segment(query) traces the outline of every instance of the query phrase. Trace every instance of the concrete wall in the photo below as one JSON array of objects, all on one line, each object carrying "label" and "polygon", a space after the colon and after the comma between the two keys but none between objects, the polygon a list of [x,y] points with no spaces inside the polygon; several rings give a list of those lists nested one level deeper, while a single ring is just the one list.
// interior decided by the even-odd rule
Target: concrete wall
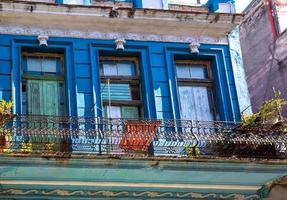
[{"label": "concrete wall", "polygon": [[284,59],[286,60],[286,46],[284,51],[284,45],[286,45],[287,35],[287,33],[283,34],[277,38],[273,40],[272,30],[267,8],[263,2],[264,1],[257,1],[257,3],[247,8],[245,19],[240,26],[240,38],[242,49],[243,61],[245,68],[246,75],[253,111],[257,111],[264,100],[267,100],[273,97],[273,88],[281,90],[283,98],[287,98],[286,85],[287,72],[286,69],[286,61],[284,64]]},{"label": "concrete wall", "polygon": [[222,160],[218,161],[212,160],[201,160],[161,159],[163,160],[127,158],[118,159],[99,157],[89,157],[90,159],[75,157],[68,160],[62,159],[51,159],[31,157],[16,157],[10,156],[0,156],[0,199],[67,199],[71,200],[88,199],[123,199],[127,200],[142,199],[167,199],[188,200],[202,199],[206,200],[217,199],[247,199],[258,200],[262,196],[258,192],[265,183],[287,174],[287,167],[286,162],[276,166],[270,162],[251,162],[236,160]]}]

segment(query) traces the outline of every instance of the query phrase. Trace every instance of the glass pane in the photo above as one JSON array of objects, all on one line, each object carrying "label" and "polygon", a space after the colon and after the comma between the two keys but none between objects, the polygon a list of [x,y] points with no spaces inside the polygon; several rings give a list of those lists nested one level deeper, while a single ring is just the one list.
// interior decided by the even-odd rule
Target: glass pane
[{"label": "glass pane", "polygon": [[123,118],[139,118],[139,111],[137,107],[125,106],[123,106],[121,110],[123,112],[121,113]]},{"label": "glass pane", "polygon": [[105,83],[102,83],[101,86],[102,99],[104,100],[108,100],[110,96],[111,101],[112,100],[132,100],[131,95],[130,89],[130,85],[128,84],[123,84],[113,83],[109,84]]},{"label": "glass pane", "polygon": [[116,76],[117,74],[117,66],[114,64],[103,64],[103,75],[106,76]]},{"label": "glass pane", "polygon": [[57,73],[57,60],[55,59],[42,59],[42,72],[53,73]]},{"label": "glass pane", "polygon": [[32,72],[40,72],[42,71],[41,60],[37,58],[33,58],[29,57],[28,59],[27,57],[27,71]]},{"label": "glass pane", "polygon": [[191,78],[196,79],[207,79],[208,77],[207,68],[203,66],[197,65],[199,66],[194,65],[190,67],[190,70]]},{"label": "glass pane", "polygon": [[132,69],[133,65],[129,63],[119,63],[117,64],[118,70],[118,75],[121,76],[131,76],[133,75],[133,71]]},{"label": "glass pane", "polygon": [[190,73],[189,66],[182,66],[178,65],[180,66],[176,66],[177,76],[179,78],[191,78]]},{"label": "glass pane", "polygon": [[104,109],[105,107],[105,111],[104,116],[108,118],[121,118],[121,108],[118,106],[105,106]]},{"label": "glass pane", "polygon": [[182,119],[188,119],[206,121],[210,121],[214,120],[214,115],[211,107],[209,98],[208,89],[207,87],[197,86],[179,86],[178,91],[179,89],[179,96],[180,100],[181,112]]}]

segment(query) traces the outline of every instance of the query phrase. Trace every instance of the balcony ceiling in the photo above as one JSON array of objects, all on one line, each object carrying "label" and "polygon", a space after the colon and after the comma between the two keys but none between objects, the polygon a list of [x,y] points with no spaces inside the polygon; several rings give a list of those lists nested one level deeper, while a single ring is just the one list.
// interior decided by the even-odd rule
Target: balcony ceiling
[{"label": "balcony ceiling", "polygon": [[117,8],[109,6],[91,6],[59,5],[47,3],[35,3],[20,1],[4,1],[0,3],[1,10],[0,15],[0,22],[2,26],[9,25],[31,27],[47,28],[71,30],[90,31],[98,31],[106,33],[118,32],[123,33],[136,33],[162,35],[185,36],[204,36],[216,38],[224,37],[241,21],[243,16],[238,14],[209,13],[203,10],[197,11],[177,11],[167,10],[145,9],[135,9],[128,7],[121,7]]}]

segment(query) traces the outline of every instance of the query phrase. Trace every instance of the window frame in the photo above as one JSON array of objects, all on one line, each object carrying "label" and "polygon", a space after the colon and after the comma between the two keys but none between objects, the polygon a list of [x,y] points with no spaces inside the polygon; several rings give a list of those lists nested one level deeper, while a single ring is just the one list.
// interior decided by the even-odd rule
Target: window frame
[{"label": "window frame", "polygon": [[65,71],[64,60],[64,56],[63,54],[51,53],[46,53],[34,52],[36,53],[30,52],[22,52],[21,55],[22,60],[21,65],[23,68],[23,58],[26,57],[26,58],[30,57],[49,58],[59,58],[61,63],[61,68],[62,72],[61,75],[56,75],[47,73],[33,74],[25,72],[24,74],[23,69],[22,67],[21,69],[22,79],[27,80],[27,79],[32,80],[46,80],[65,81]]},{"label": "window frame", "polygon": [[[106,83],[107,79],[110,79],[110,83],[127,83],[130,85],[135,85],[138,87],[139,93],[139,100],[109,100],[111,101],[102,99],[102,103],[103,113],[104,111],[104,107],[109,105],[110,102],[110,106],[124,106],[137,107],[138,109],[139,118],[143,117],[143,104],[142,93],[140,77],[140,71],[139,60],[137,57],[117,56],[101,56],[99,57],[100,73],[100,83]],[[132,76],[107,76],[103,75],[103,66],[102,64],[106,61],[113,61],[111,62],[124,61],[133,62],[135,66],[135,69],[136,75]]]},{"label": "window frame", "polygon": [[[178,96],[179,108],[181,119],[182,117],[182,111],[180,101],[179,86],[200,86],[207,87],[208,90],[211,91],[211,96],[209,93],[208,98],[209,102],[213,116],[214,120],[217,120],[218,116],[217,101],[216,103],[215,93],[215,89],[213,76],[211,68],[211,61],[203,60],[176,60],[174,61],[175,65],[175,68],[177,95]],[[188,66],[192,67],[192,65],[203,65],[206,67],[207,73],[207,77],[206,79],[186,78],[178,78],[177,75],[177,66],[180,64],[186,64],[186,66]]]},{"label": "window frame", "polygon": [[[67,99],[66,93],[65,71],[64,54],[55,53],[35,52],[28,52],[25,51],[21,52],[21,88],[22,88],[24,80],[26,82],[29,80],[49,81],[55,81],[63,84],[64,92],[64,111],[63,116],[67,116],[67,103],[66,105]],[[44,73],[42,72],[38,74],[33,74],[28,72],[24,72],[23,67],[24,58],[30,58],[28,57],[47,58],[57,58],[60,60],[61,68],[61,75],[55,74]],[[29,109],[29,104],[27,101],[26,104],[27,113],[25,114],[29,114],[28,107]],[[23,89],[21,89],[21,97],[22,95]],[[27,92],[27,87],[26,90]]]}]

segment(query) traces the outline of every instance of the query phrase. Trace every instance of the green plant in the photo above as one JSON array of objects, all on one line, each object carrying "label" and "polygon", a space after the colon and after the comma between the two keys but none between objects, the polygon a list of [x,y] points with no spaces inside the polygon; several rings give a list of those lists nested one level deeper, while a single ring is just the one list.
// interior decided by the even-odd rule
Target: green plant
[{"label": "green plant", "polygon": [[9,148],[10,146],[10,142],[12,139],[12,135],[10,130],[5,127],[5,122],[12,116],[11,111],[13,104],[12,102],[7,102],[4,100],[0,100],[0,152],[10,152]]},{"label": "green plant", "polygon": [[0,115],[11,115],[11,111],[13,104],[11,101],[8,102],[4,100],[0,100]]},{"label": "green plant", "polygon": [[[234,130],[238,134],[244,134],[249,135],[250,133],[255,134],[264,134],[268,135],[274,133],[287,133],[287,124],[283,117],[282,112],[282,107],[287,105],[287,101],[281,98],[281,94],[280,91],[275,91],[273,98],[262,103],[260,107],[258,112],[251,115],[242,115],[241,120],[241,125],[237,126]],[[225,144],[218,143],[212,148],[217,152],[219,156],[227,156],[235,155],[239,157],[259,155],[264,154],[267,156],[277,156],[275,146],[272,144],[260,144],[256,145],[244,144],[225,143]],[[225,135],[226,140],[229,140],[229,135]]]},{"label": "green plant", "polygon": [[242,115],[241,121],[243,125],[251,125],[270,122],[275,123],[283,120],[282,111],[282,106],[283,106],[287,105],[287,101],[281,98],[281,94],[280,91],[274,91],[274,98],[271,99],[264,102],[263,103],[260,107],[258,112],[251,115],[245,116],[247,115]]},{"label": "green plant", "polygon": [[200,150],[199,148],[195,146],[190,146],[189,144],[185,146],[185,150],[187,157],[191,157],[198,158],[200,155]]}]

